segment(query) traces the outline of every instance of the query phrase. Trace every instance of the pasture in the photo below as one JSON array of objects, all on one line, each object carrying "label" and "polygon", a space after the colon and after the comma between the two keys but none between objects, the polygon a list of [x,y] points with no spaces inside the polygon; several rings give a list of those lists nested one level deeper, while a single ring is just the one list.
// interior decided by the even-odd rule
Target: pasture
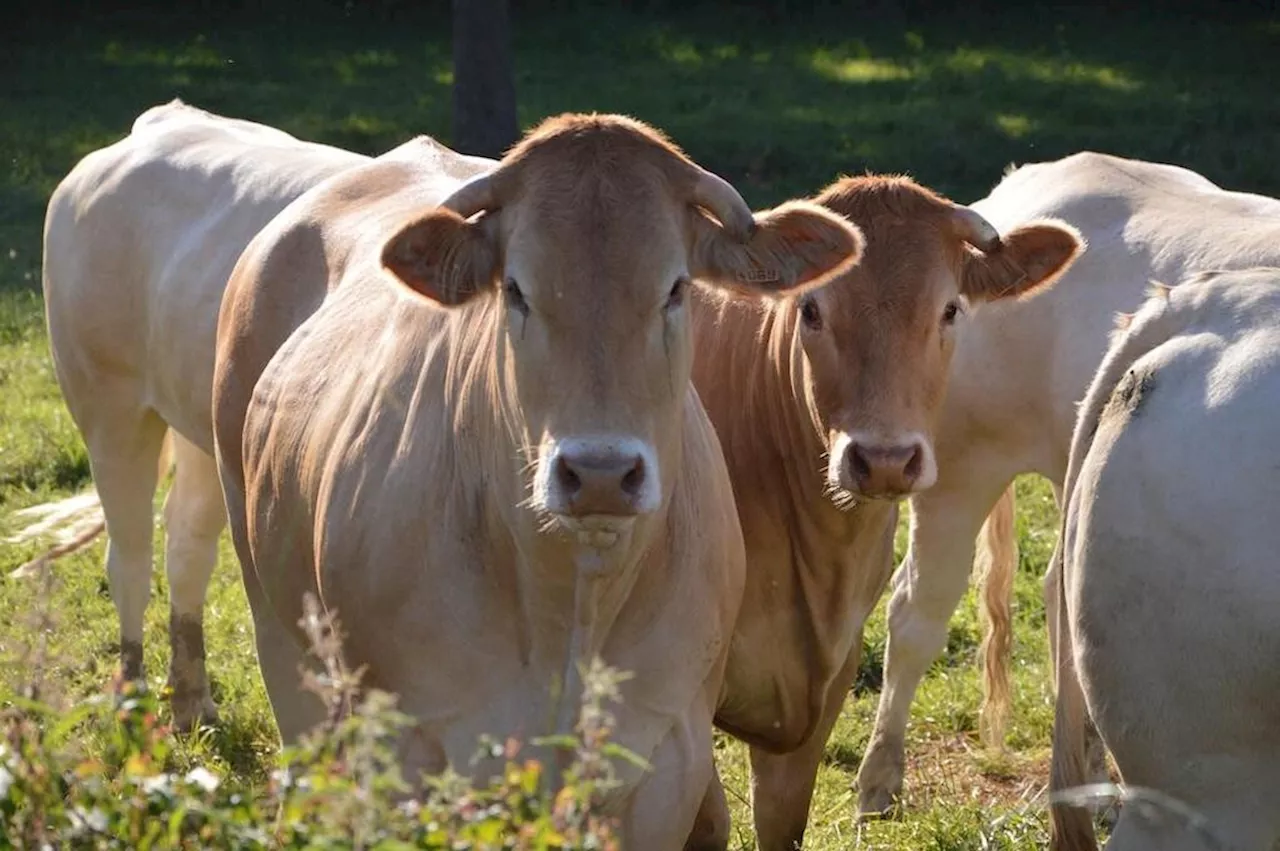
[{"label": "pasture", "polygon": [[[1085,148],[1184,165],[1227,187],[1280,196],[1280,174],[1274,163],[1280,116],[1272,72],[1280,51],[1280,18],[1259,16],[1212,20],[1190,13],[1025,9],[977,13],[869,13],[837,8],[801,15],[703,4],[679,11],[601,11],[585,4],[545,3],[516,11],[516,82],[522,128],[558,111],[591,110],[630,113],[664,129],[699,162],[732,181],[756,207],[815,191],[841,173],[906,172],[961,203],[984,196],[1009,163],[1053,159]],[[451,70],[446,12],[349,5],[263,12],[126,12],[22,24],[6,53],[7,84],[0,97],[0,334],[0,538],[17,529],[12,512],[89,485],[86,456],[53,379],[39,291],[41,221],[49,192],[79,157],[124,135],[139,111],[176,96],[214,112],[271,124],[301,137],[376,155],[421,132],[449,141]],[[827,748],[806,839],[809,848],[1026,849],[1044,847],[1048,819],[1044,808],[1052,708],[1040,582],[1055,539],[1057,517],[1047,485],[1027,477],[1018,486],[1020,566],[1015,589],[1014,709],[1006,753],[985,753],[978,744],[979,677],[973,661],[981,633],[971,593],[952,623],[947,651],[920,689],[909,732],[906,798],[901,819],[857,824],[851,786],[875,713],[884,635],[882,611],[869,626],[861,676]],[[43,634],[44,694],[76,698],[99,691],[117,665],[116,626],[99,543],[55,565],[50,622],[33,622],[40,583],[0,579],[0,701],[9,701],[30,677],[24,650]],[[181,740],[170,756],[178,770],[201,764],[246,789],[262,785],[271,769],[272,721],[253,655],[248,614],[231,547],[225,536],[206,614],[210,668],[223,723]],[[746,749],[722,736],[716,750],[735,819],[734,848],[752,848]],[[165,606],[153,605],[148,620],[145,662],[154,686],[162,685],[168,652]],[[9,572],[41,547],[0,543],[0,571]],[[163,574],[156,570],[153,603],[165,597]]]}]

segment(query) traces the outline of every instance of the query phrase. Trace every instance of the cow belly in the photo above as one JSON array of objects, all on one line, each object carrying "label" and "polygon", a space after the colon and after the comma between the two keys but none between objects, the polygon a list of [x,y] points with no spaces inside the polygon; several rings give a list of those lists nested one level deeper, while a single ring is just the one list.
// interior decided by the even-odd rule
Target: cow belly
[{"label": "cow belly", "polygon": [[814,679],[818,672],[808,670],[801,652],[787,660],[775,652],[754,653],[739,648],[736,635],[725,680],[723,697],[715,718],[716,725],[737,738],[770,751],[785,752],[793,750],[803,743],[819,719],[826,678]]},{"label": "cow belly", "polygon": [[159,283],[166,290],[152,295],[151,330],[145,376],[150,405],[169,425],[206,453],[213,455],[212,412],[212,394],[216,323],[225,281],[244,242],[232,241],[236,252],[212,264],[208,275]]}]

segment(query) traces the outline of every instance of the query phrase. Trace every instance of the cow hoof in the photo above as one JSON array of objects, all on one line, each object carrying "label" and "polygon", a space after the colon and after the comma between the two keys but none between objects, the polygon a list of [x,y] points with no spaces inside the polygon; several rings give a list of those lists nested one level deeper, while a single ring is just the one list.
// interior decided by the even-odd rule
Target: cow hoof
[{"label": "cow hoof", "polygon": [[892,818],[899,814],[898,804],[902,789],[902,782],[900,776],[896,781],[876,783],[859,784],[859,797],[857,817],[861,821]]},{"label": "cow hoof", "polygon": [[217,724],[219,720],[217,708],[211,697],[207,694],[197,697],[193,696],[184,699],[175,693],[171,700],[171,709],[173,720],[172,726],[178,733],[187,733],[202,726]]},{"label": "cow hoof", "polygon": [[878,747],[874,745],[868,752],[858,774],[857,784],[859,791],[858,816],[860,820],[889,817],[893,815],[903,787],[904,762],[901,756],[902,748],[891,743],[880,743]]},{"label": "cow hoof", "polygon": [[860,791],[857,817],[858,821],[867,821],[894,818],[897,814],[897,794],[887,789],[872,789]]}]

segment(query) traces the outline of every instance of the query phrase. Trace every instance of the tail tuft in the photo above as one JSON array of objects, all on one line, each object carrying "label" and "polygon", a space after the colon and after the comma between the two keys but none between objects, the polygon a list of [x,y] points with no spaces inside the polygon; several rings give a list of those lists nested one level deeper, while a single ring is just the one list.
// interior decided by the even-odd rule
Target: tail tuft
[{"label": "tail tuft", "polygon": [[984,675],[984,698],[980,714],[980,732],[983,743],[989,747],[1003,748],[1010,705],[1009,669],[1011,664],[1012,634],[1011,606],[1014,580],[1018,557],[1014,520],[1015,514],[1015,485],[1011,482],[990,512],[979,537],[978,569],[982,588],[982,618],[984,625],[984,636],[981,649]]}]

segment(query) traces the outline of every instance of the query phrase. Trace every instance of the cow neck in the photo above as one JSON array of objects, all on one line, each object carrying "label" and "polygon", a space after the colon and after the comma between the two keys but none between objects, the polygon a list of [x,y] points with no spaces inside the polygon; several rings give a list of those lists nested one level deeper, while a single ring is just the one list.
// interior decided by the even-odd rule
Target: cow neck
[{"label": "cow neck", "polygon": [[555,734],[571,733],[577,721],[583,687],[580,673],[597,656],[603,656],[608,638],[620,621],[646,561],[645,555],[654,525],[666,522],[665,511],[636,521],[634,531],[609,550],[602,551],[587,547],[561,532],[533,532],[532,543],[524,557],[517,559],[516,571],[521,610],[525,624],[530,663],[539,673],[554,674],[556,682],[562,686],[556,694]]},{"label": "cow neck", "polygon": [[[581,701],[582,682],[578,672],[601,652],[622,615],[652,546],[655,533],[666,526],[674,476],[665,480],[662,510],[636,519],[630,533],[623,534],[615,546],[603,551],[586,546],[565,530],[546,528],[547,521],[525,505],[534,452],[523,432],[505,360],[510,354],[497,338],[491,342],[499,353],[497,368],[487,373],[485,392],[467,394],[471,400],[463,417],[478,428],[497,428],[494,445],[500,448],[484,457],[487,478],[497,486],[486,489],[487,515],[500,518],[510,545],[493,550],[507,553],[518,604],[521,660],[544,688],[557,683],[556,733],[571,733]],[[657,447],[660,467],[668,471],[680,468],[679,439]],[[495,405],[504,415],[494,418]]]},{"label": "cow neck", "polygon": [[826,431],[809,392],[808,367],[796,329],[796,313],[791,303],[783,302],[762,310],[747,310],[732,304],[721,311],[718,331],[706,331],[705,338],[715,350],[702,365],[715,364],[698,372],[698,390],[721,439],[736,492],[754,503],[761,492],[768,492],[777,524],[816,540],[804,550],[827,550],[826,541],[845,538],[863,523],[864,512],[838,507],[825,489]]},{"label": "cow neck", "polygon": [[[808,365],[797,331],[794,304],[777,304],[770,314],[771,349],[779,354],[773,360],[779,367],[772,375],[766,374],[761,392],[787,426],[778,433],[787,441],[776,446],[786,471],[787,489],[779,507],[778,527],[790,537],[789,567],[799,604],[808,615],[801,620],[810,630],[810,658],[821,659],[821,668],[833,676],[844,663],[854,631],[860,631],[861,620],[851,616],[859,605],[874,601],[883,582],[881,565],[865,564],[865,558],[876,553],[897,516],[894,504],[876,501],[859,502],[851,506],[837,506],[826,488],[826,434],[810,392]],[[801,452],[788,451],[788,447],[804,447]]]},{"label": "cow neck", "polygon": [[[837,507],[825,490],[826,434],[808,391],[808,368],[796,329],[796,310],[784,301],[764,309],[703,303],[699,318],[700,356],[696,384],[721,439],[743,522],[748,562],[743,618],[766,619],[774,626],[758,630],[772,635],[777,648],[757,655],[749,676],[773,678],[780,688],[795,693],[783,683],[809,677],[806,700],[820,701],[828,680],[844,662],[844,655],[860,624],[851,615],[864,597],[873,593],[866,585],[880,582],[879,570],[863,570],[857,562],[862,551],[876,548],[887,524],[896,516],[890,504],[867,503],[844,509]],[[790,670],[768,670],[773,662]],[[797,659],[809,659],[809,666],[796,665]]]}]

